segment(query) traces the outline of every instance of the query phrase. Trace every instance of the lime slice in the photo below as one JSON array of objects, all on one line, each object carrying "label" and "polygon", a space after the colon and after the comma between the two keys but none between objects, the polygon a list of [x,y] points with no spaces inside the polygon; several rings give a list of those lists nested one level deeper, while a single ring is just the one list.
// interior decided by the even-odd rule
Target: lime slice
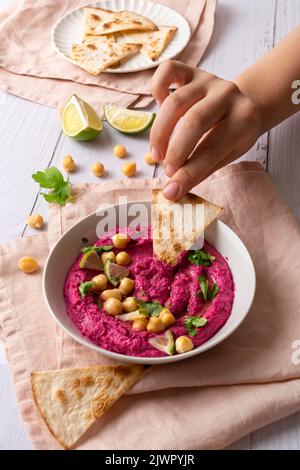
[{"label": "lime slice", "polygon": [[140,111],[132,110],[120,107],[113,105],[105,105],[104,110],[105,117],[108,123],[114,128],[119,131],[123,133],[130,134],[137,134],[142,132],[151,127],[156,115],[157,114],[144,111]]},{"label": "lime slice", "polygon": [[86,141],[91,140],[99,134],[103,128],[101,120],[94,109],[87,103],[79,98],[75,95],[72,95],[62,110],[62,128],[64,133],[68,136],[78,141]]},{"label": "lime slice", "polygon": [[138,310],[131,312],[124,314],[122,314],[115,317],[123,321],[134,321],[138,319],[142,319],[147,318],[147,314],[144,314],[142,313]]},{"label": "lime slice", "polygon": [[103,270],[103,266],[99,257],[96,251],[92,250],[90,250],[82,256],[80,263],[80,268],[83,269],[87,269],[96,270],[98,271]]},{"label": "lime slice", "polygon": [[119,265],[113,262],[109,259],[108,258],[105,262],[104,267],[104,272],[108,280],[113,286],[117,286],[121,281],[123,278],[127,277],[129,273],[128,269],[124,266]]},{"label": "lime slice", "polygon": [[164,334],[154,337],[153,337],[149,339],[149,343],[155,348],[167,354],[168,355],[174,355],[175,351],[175,344],[173,335],[171,331],[172,330],[167,330]]}]

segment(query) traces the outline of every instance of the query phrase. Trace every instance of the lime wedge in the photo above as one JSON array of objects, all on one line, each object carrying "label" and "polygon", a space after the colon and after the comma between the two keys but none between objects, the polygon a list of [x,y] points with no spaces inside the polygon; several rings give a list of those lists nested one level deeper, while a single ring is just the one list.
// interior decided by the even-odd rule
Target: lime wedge
[{"label": "lime wedge", "polygon": [[87,269],[96,270],[98,271],[103,270],[103,266],[101,262],[100,258],[96,251],[92,250],[90,250],[83,255],[80,262],[80,268],[83,269]]},{"label": "lime wedge", "polygon": [[154,337],[153,337],[149,339],[149,343],[155,348],[167,354],[168,355],[174,355],[175,351],[175,344],[173,335],[171,331],[172,330],[167,330],[164,334]]},{"label": "lime wedge", "polygon": [[137,134],[142,132],[151,127],[156,115],[157,114],[144,111],[131,110],[113,105],[104,105],[104,111],[105,117],[108,123],[115,129],[123,133],[130,134]]},{"label": "lime wedge", "polygon": [[99,134],[103,128],[101,119],[93,108],[87,103],[79,98],[75,95],[72,95],[62,110],[62,128],[64,133],[68,136],[78,141],[86,141],[91,140]]},{"label": "lime wedge", "polygon": [[129,272],[128,269],[124,266],[119,265],[113,262],[109,259],[108,258],[105,262],[104,267],[104,272],[108,280],[113,286],[117,286],[120,283],[123,278],[127,277]]}]

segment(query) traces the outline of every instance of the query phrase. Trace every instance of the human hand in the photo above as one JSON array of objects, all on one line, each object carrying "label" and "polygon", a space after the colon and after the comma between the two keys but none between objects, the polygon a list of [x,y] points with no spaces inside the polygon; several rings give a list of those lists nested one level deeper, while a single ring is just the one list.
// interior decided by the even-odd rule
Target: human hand
[{"label": "human hand", "polygon": [[[152,158],[157,162],[164,160],[164,170],[167,176],[171,177],[164,190],[164,195],[169,199],[178,199],[213,172],[238,158],[252,147],[262,132],[261,122],[257,104],[242,93],[234,82],[224,80],[204,71],[183,64],[175,61],[166,61],[159,66],[153,77],[152,86],[152,94],[160,106],[159,112],[151,129],[150,140]],[[169,88],[172,83],[177,87],[175,92],[169,95]]]}]

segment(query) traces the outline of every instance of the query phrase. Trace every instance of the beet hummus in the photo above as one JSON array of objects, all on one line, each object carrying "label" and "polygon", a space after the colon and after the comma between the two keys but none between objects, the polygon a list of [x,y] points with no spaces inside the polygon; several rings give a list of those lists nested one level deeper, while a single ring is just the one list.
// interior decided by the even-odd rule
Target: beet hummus
[{"label": "beet hummus", "polygon": [[[188,337],[192,347],[197,347],[211,338],[224,324],[230,315],[234,298],[234,284],[231,272],[225,258],[213,247],[206,240],[202,249],[182,253],[178,265],[172,266],[154,257],[151,235],[151,226],[141,232],[141,236],[130,240],[125,249],[118,249],[113,246],[112,238],[106,234],[94,244],[99,247],[110,245],[114,255],[126,251],[130,258],[130,263],[126,266],[128,270],[127,277],[134,280],[134,287],[130,296],[138,301],[144,301],[145,305],[154,305],[162,309],[168,308],[175,322],[166,328],[175,341],[182,336]],[[101,272],[80,267],[80,262],[84,256],[81,252],[67,274],[64,289],[64,297],[68,314],[82,335],[93,343],[107,350],[130,356],[157,357],[166,356],[166,352],[152,345],[151,339],[164,334],[164,331],[154,332],[146,328],[142,330],[134,329],[131,321],[122,321],[120,315],[108,315],[101,300],[101,293],[87,291],[83,296],[79,288]],[[108,283],[106,289],[118,288]],[[204,262],[201,256],[204,252],[205,256]],[[121,302],[125,301],[123,296]]]}]

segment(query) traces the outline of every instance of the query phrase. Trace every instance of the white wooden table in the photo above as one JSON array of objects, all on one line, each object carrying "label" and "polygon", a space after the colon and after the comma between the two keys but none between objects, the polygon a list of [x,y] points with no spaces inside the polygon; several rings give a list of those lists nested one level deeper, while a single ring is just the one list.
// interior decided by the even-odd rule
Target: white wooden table
[{"label": "white wooden table", "polygon": [[[140,177],[153,177],[153,168],[143,164],[143,156],[148,146],[147,137],[127,138],[107,128],[100,138],[90,143],[76,143],[62,135],[57,111],[4,93],[0,91],[0,211],[1,215],[0,244],[30,233],[24,221],[29,213],[39,211],[47,217],[47,208],[42,198],[38,196],[37,186],[31,178],[32,173],[52,165],[61,166],[62,157],[70,152],[78,164],[78,170],[72,177],[72,182],[100,182],[90,172],[90,164],[96,160],[102,161],[108,170],[107,178],[121,178],[120,168],[123,162],[112,156],[112,146],[120,142],[128,148],[131,158],[137,161]],[[212,40],[200,67],[228,79],[232,79],[266,52],[300,22],[300,0],[219,0],[216,17],[216,25]],[[300,194],[299,190],[300,172],[300,115],[296,115],[263,137],[258,142],[243,158],[260,161],[267,169],[274,182],[300,222]],[[0,346],[0,449],[32,449],[31,443],[21,419],[16,402],[10,374],[3,350]],[[300,412],[255,432],[230,447],[234,449],[300,449]],[[1,0],[0,8],[7,6],[11,0]]]}]

